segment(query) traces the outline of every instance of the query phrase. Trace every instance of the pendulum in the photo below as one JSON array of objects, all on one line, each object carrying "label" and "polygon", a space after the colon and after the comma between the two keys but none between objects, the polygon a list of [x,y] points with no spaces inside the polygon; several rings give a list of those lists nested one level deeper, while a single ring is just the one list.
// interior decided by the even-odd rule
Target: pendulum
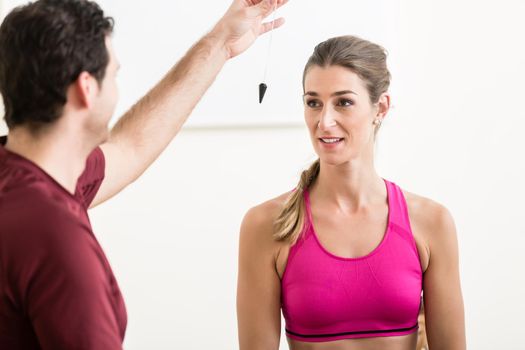
[{"label": "pendulum", "polygon": [[271,51],[272,45],[273,32],[274,28],[277,9],[277,2],[274,9],[274,14],[272,22],[272,27],[271,27],[269,40],[268,47],[268,51],[266,64],[263,78],[263,82],[259,84],[259,103],[261,104],[263,100],[268,87],[266,83],[265,84],[266,80]]}]

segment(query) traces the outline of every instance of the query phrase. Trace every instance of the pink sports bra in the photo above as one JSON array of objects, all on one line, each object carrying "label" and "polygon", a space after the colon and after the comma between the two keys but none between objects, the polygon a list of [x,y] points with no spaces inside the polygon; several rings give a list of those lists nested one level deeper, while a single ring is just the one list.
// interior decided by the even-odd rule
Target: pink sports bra
[{"label": "pink sports bra", "polygon": [[307,213],[305,228],[300,238],[290,249],[288,260],[281,282],[282,308],[286,324],[286,333],[288,337],[299,341],[316,342],[323,342],[351,338],[357,338],[406,335],[417,331],[422,289],[422,271],[416,245],[410,226],[406,202],[401,189],[394,183],[384,180],[387,190],[389,212],[387,228],[380,244],[371,252],[365,256],[356,258],[345,258],[336,256],[324,249],[317,237],[312,222],[309,195],[306,190],[304,196]]}]

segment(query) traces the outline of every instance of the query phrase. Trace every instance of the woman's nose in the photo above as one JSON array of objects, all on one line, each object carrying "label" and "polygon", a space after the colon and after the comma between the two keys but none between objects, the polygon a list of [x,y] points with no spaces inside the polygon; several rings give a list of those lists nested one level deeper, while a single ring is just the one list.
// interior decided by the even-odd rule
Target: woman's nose
[{"label": "woman's nose", "polygon": [[334,111],[329,107],[325,107],[321,113],[320,118],[318,124],[318,128],[321,130],[327,130],[336,125],[337,124],[335,118]]}]

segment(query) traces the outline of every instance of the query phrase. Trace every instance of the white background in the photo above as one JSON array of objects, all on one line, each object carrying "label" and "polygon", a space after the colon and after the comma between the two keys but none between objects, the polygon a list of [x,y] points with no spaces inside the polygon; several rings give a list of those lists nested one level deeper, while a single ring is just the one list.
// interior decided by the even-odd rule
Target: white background
[{"label": "white background", "polygon": [[[455,1],[403,0],[388,2],[389,17],[384,15],[384,1],[355,2],[346,0],[315,1],[293,0],[282,13],[289,21],[273,38],[276,47],[286,39],[286,45],[272,55],[268,98],[262,106],[257,105],[257,87],[264,68],[267,37],[244,55],[229,63],[194,114],[192,122],[145,175],[116,198],[91,212],[93,225],[114,268],[128,305],[129,325],[125,345],[126,349],[237,349],[235,299],[238,228],[243,215],[249,207],[293,188],[301,169],[315,158],[302,122],[300,74],[309,53],[319,41],[336,34],[357,34],[385,45],[389,52],[394,106],[379,135],[376,162],[379,174],[406,189],[439,201],[450,209],[457,223],[469,349],[525,349],[522,332],[525,321],[525,261],[523,250],[525,243],[524,131],[525,31],[525,2],[517,0],[487,1]],[[228,5],[228,0],[200,2],[147,2],[127,3],[130,13],[138,10],[159,29],[172,20],[191,29],[160,35],[118,6],[119,0],[103,2],[117,23],[116,44],[125,33],[118,29],[130,21],[144,30],[144,36],[134,38],[136,50],[143,50],[153,57],[162,53],[168,39],[174,53],[164,62],[175,62],[191,43],[209,29]],[[168,66],[149,68],[145,61],[130,69],[133,53],[123,44],[116,49],[123,66],[121,78],[122,101],[133,101],[144,86],[158,80]],[[276,92],[282,84],[293,83],[285,98]],[[349,31],[339,20],[344,12]],[[4,10],[12,7],[13,1],[4,1]],[[363,25],[363,30],[354,27],[352,23]]]}]

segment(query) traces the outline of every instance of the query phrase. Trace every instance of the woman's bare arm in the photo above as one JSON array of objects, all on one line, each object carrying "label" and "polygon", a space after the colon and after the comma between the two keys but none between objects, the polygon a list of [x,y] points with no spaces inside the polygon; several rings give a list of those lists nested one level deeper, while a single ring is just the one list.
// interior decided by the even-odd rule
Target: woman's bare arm
[{"label": "woman's bare arm", "polygon": [[275,350],[279,348],[281,324],[280,307],[280,280],[276,268],[276,256],[278,252],[279,243],[272,238],[273,229],[272,210],[270,204],[264,204],[249,210],[243,221],[240,234],[237,303],[238,333],[240,350]]}]

